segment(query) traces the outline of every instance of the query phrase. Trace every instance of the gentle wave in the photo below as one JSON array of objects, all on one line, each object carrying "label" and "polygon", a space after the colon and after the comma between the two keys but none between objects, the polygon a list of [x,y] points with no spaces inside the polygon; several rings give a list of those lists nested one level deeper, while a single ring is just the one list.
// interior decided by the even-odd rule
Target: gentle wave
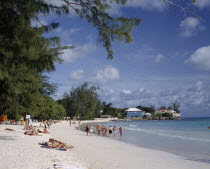
[{"label": "gentle wave", "polygon": [[137,125],[128,125],[131,127],[137,127]]},{"label": "gentle wave", "polygon": [[124,129],[134,131],[142,132],[150,134],[156,134],[154,135],[164,136],[176,138],[187,139],[197,141],[201,141],[210,142],[210,140],[201,139],[197,138],[188,137],[176,135],[172,135],[163,133],[157,133],[160,131],[155,130],[157,131],[152,130],[154,131],[148,130],[146,130],[142,128],[134,128],[124,127]]}]

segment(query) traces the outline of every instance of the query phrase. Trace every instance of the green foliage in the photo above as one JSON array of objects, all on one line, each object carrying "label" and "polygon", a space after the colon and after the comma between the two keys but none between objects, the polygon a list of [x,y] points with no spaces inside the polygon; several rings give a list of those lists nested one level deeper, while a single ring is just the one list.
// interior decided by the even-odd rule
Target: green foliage
[{"label": "green foliage", "polygon": [[92,119],[95,117],[101,116],[100,115],[100,110],[102,109],[102,105],[100,100],[99,98],[98,91],[99,89],[95,86],[88,86],[90,85],[86,82],[80,86],[76,88],[72,88],[70,92],[69,93],[65,93],[65,95],[63,99],[58,101],[60,103],[64,106],[67,112],[67,116],[69,116],[72,118],[74,117],[82,119]]},{"label": "green foliage", "polygon": [[167,107],[166,106],[162,106],[158,109],[167,109]]},{"label": "green foliage", "polygon": [[162,114],[154,114],[153,113],[152,118],[158,118],[162,117]]},{"label": "green foliage", "polygon": [[[63,53],[63,50],[73,48],[70,46],[62,46],[58,37],[45,38],[43,34],[53,30],[59,26],[59,23],[52,23],[48,25],[41,25],[41,27],[35,27],[31,26],[31,19],[39,21],[41,16],[54,14],[58,15],[65,14],[71,14],[71,11],[75,11],[79,16],[92,24],[97,30],[99,34],[98,40],[106,49],[108,53],[108,58],[112,59],[113,55],[112,44],[115,39],[121,41],[128,43],[133,41],[131,34],[134,27],[138,25],[141,21],[140,19],[119,17],[117,18],[111,17],[107,11],[110,7],[110,3],[115,3],[123,5],[126,3],[126,0],[114,0],[110,1],[98,0],[93,1],[79,0],[62,0],[66,3],[61,6],[54,5],[47,1],[39,0],[2,0],[0,3],[0,59],[0,114],[10,114],[17,113],[22,115],[29,114],[43,118],[57,118],[54,110],[50,110],[50,108],[55,109],[54,104],[48,96],[52,95],[56,88],[56,84],[49,84],[46,77],[41,75],[45,72],[49,72],[55,70],[55,62],[61,63],[62,60],[58,57]],[[93,103],[86,102],[85,106],[82,104],[75,108],[74,98],[73,101],[65,105],[69,109],[72,105],[71,116],[78,115],[84,118],[93,118],[96,114],[99,115],[99,111],[94,111],[100,109],[101,104],[99,100]],[[97,97],[95,88],[93,87],[87,95],[92,99]],[[86,107],[87,109],[90,103],[93,107],[85,111],[80,107]],[[75,90],[75,94],[73,91],[70,95],[72,97],[80,91]],[[80,100],[85,92],[81,92]],[[84,87],[85,89],[90,90]]]},{"label": "green foliage", "polygon": [[55,119],[58,120],[64,119],[64,118],[66,115],[66,111],[64,107],[60,104],[58,102],[54,101],[49,98],[48,98],[45,103],[46,103],[45,109],[44,107],[40,112],[35,118],[37,118],[41,120]]},{"label": "green foliage", "polygon": [[167,117],[172,118],[173,117],[172,114],[168,113],[164,113],[163,115],[162,113],[162,117]]},{"label": "green foliage", "polygon": [[180,113],[180,109],[181,105],[177,100],[173,102],[171,106],[173,110]]},{"label": "green foliage", "polygon": [[23,117],[22,116],[17,114],[15,118],[16,121],[21,121],[19,120]]},{"label": "green foliage", "polygon": [[126,109],[121,109],[113,107],[111,103],[108,103],[108,104],[105,102],[103,102],[103,115],[111,115],[113,117],[123,118],[127,116],[125,110]]},{"label": "green foliage", "polygon": [[67,0],[63,0],[66,4],[66,6],[75,11],[82,19],[86,19],[89,22],[97,29],[99,34],[98,38],[98,42],[102,43],[102,44],[106,49],[108,53],[108,57],[109,59],[113,59],[114,53],[112,49],[112,44],[115,39],[126,43],[129,43],[133,41],[133,39],[131,35],[134,28],[141,23],[141,19],[135,18],[127,18],[121,17],[115,18],[110,15],[107,11],[111,8],[111,4],[114,3],[125,5],[127,0],[106,0],[108,1],[102,0],[89,1],[85,0],[73,0],[71,1]]},{"label": "green foliage", "polygon": [[153,106],[147,107],[139,105],[140,106],[135,107],[143,111],[150,113],[154,113],[155,111],[155,107]]}]

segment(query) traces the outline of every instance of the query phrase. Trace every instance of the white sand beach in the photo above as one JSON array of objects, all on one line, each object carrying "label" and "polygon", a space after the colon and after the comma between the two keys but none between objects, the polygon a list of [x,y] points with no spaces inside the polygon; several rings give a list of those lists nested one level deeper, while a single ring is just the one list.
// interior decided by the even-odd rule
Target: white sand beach
[{"label": "white sand beach", "polygon": [[[143,148],[128,144],[108,138],[95,136],[97,135],[88,136],[83,132],[75,129],[76,125],[70,126],[68,122],[63,122],[51,126],[50,134],[40,134],[43,136],[29,136],[22,134],[24,133],[23,126],[13,125],[0,125],[0,145],[1,149],[0,162],[0,169],[42,169],[53,168],[53,165],[58,164],[63,166],[59,168],[78,169],[150,169],[202,169],[206,169],[210,167],[210,165],[206,163],[194,161],[165,152]],[[49,138],[53,138],[74,146],[74,148],[64,151],[42,148],[38,144],[39,142],[48,141]],[[17,131],[6,131],[5,128],[11,128]]]}]

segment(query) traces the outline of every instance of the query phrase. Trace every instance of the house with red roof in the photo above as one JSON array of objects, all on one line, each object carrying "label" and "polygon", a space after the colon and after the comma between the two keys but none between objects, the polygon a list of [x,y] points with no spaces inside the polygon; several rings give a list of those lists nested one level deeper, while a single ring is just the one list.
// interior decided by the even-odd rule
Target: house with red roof
[{"label": "house with red roof", "polygon": [[180,118],[181,117],[180,113],[175,111],[171,109],[157,109],[155,112],[155,114],[162,114],[166,113],[173,114],[171,115],[175,118]]}]

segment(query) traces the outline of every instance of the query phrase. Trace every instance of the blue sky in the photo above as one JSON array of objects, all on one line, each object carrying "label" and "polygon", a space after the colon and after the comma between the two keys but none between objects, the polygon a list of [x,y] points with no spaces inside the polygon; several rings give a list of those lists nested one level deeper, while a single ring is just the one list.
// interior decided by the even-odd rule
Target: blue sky
[{"label": "blue sky", "polygon": [[[210,22],[209,18],[210,0],[198,0],[196,5],[189,6],[207,21],[203,22],[192,15],[174,7],[167,6],[160,0],[128,0],[128,7],[123,7],[115,5],[109,12],[114,16],[140,17],[144,21],[133,31],[134,42],[129,45],[117,42],[112,45],[115,52],[115,57],[112,61],[106,59],[107,55],[106,51],[101,45],[96,43],[97,37],[97,32],[95,28],[85,21],[83,21],[73,13],[71,16],[62,16],[58,17],[54,15],[44,16],[40,19],[42,23],[49,23],[53,21],[60,21],[60,27],[52,32],[44,36],[59,36],[63,45],[74,45],[75,49],[66,50],[61,57],[64,61],[62,64],[56,64],[56,71],[49,73],[52,82],[59,84],[58,90],[56,94],[56,98],[62,98],[64,92],[69,91],[72,87],[76,87],[86,81],[92,84],[100,86],[101,90],[100,95],[103,101],[110,102],[117,107],[135,107],[139,105],[147,106],[154,105],[157,109],[161,106],[167,106],[177,99],[181,104],[182,116],[210,116]],[[58,0],[47,0],[57,4],[61,2]],[[39,24],[35,22],[31,24]]]}]

